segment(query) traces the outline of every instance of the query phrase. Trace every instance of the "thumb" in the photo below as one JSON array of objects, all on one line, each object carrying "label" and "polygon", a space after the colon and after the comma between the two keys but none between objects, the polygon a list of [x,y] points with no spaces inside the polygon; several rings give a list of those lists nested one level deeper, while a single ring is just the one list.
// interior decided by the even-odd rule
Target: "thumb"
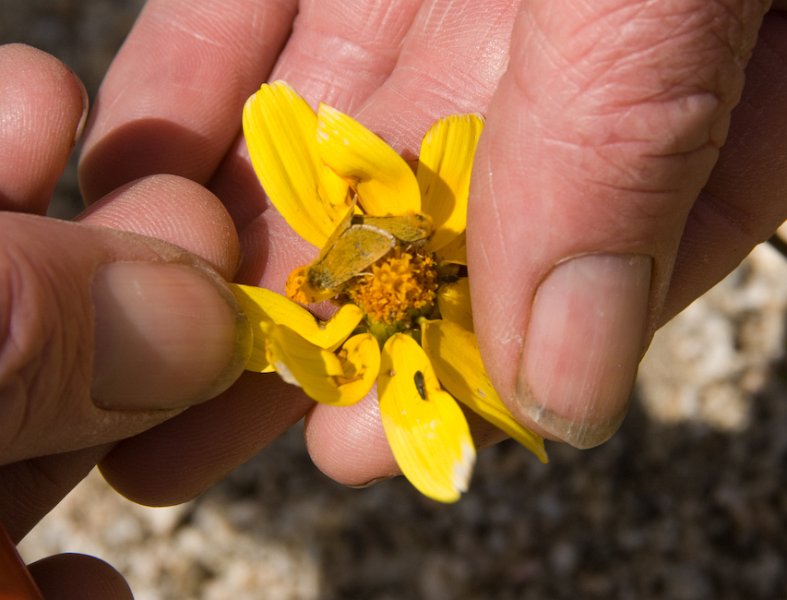
[{"label": "thumb", "polygon": [[491,376],[513,411],[524,422],[578,447],[590,447],[609,439],[624,416],[639,361],[659,318],[685,219],[713,167],[727,131],[731,111],[742,91],[744,62],[751,52],[766,3],[690,0],[678,3],[603,0],[591,3],[565,0],[523,3],[514,29],[510,65],[490,105],[487,125],[477,153],[468,224],[468,256],[478,337]]},{"label": "thumb", "polygon": [[130,436],[159,422],[185,407],[211,398],[227,388],[241,373],[249,347],[248,326],[228,289],[212,270],[180,249],[142,236],[28,215],[0,214],[0,349],[0,463],[90,446]]}]

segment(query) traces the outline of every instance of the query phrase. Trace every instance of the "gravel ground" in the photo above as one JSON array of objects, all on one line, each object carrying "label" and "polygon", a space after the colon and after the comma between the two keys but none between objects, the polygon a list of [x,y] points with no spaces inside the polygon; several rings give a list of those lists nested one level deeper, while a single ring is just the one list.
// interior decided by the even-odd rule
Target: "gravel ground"
[{"label": "gravel ground", "polygon": [[[582,452],[552,444],[550,465],[542,466],[515,443],[504,443],[481,454],[471,491],[456,506],[439,506],[417,495],[404,480],[392,480],[364,490],[345,489],[324,478],[309,462],[297,427],[201,497],[177,508],[152,509],[137,506],[112,493],[95,473],[89,477],[21,543],[21,552],[29,560],[60,551],[88,552],[106,558],[126,575],[138,599],[298,599],[442,600],[603,598],[670,599],[730,598],[787,599],[787,371],[784,318],[787,311],[787,262],[769,247],[760,247],[739,269],[660,331],[643,365],[633,406],[619,434],[604,447]],[[0,0],[0,41],[26,41],[60,56],[82,76],[92,94],[141,2]],[[58,191],[53,215],[70,215],[79,202],[72,170]]]}]

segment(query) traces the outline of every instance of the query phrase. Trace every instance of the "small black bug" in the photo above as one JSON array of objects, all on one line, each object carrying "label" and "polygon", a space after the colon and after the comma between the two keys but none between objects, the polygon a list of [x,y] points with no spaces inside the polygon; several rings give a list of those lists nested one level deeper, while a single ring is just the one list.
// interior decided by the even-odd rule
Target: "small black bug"
[{"label": "small black bug", "polygon": [[424,374],[420,371],[416,371],[414,374],[414,382],[417,390],[422,400],[427,400],[425,386]]}]

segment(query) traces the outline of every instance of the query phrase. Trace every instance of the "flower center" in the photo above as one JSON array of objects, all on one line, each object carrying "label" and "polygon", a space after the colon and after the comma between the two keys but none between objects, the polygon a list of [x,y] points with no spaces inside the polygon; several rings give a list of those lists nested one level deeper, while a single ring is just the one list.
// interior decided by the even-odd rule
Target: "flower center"
[{"label": "flower center", "polygon": [[393,333],[411,328],[416,319],[431,312],[434,308],[439,280],[438,268],[433,257],[421,248],[412,248],[405,250],[398,245],[393,251],[376,263],[366,272],[353,279],[345,289],[343,294],[347,300],[359,306],[365,313],[371,332],[379,337],[387,337]]}]

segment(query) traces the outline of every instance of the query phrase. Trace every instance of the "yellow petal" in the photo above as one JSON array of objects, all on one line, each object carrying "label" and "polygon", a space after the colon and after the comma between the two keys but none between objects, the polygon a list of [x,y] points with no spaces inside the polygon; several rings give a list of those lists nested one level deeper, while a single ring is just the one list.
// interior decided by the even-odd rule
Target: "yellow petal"
[{"label": "yellow petal", "polygon": [[427,133],[421,145],[417,174],[422,200],[422,211],[432,216],[435,232],[426,248],[431,251],[439,250],[465,230],[467,218],[467,207],[470,179],[476,147],[484,122],[480,115],[471,114],[450,116],[439,120]]},{"label": "yellow petal", "polygon": [[264,85],[246,101],[243,112],[243,129],[252,164],[257,175],[271,201],[293,230],[304,239],[318,247],[324,243],[346,211],[348,185],[331,173],[325,173],[326,168],[319,159],[316,142],[317,117],[305,101],[285,83],[280,81]]},{"label": "yellow petal", "polygon": [[320,105],[317,117],[317,147],[322,161],[342,177],[354,183],[361,205],[366,213],[377,216],[409,214],[419,212],[421,207],[419,187],[414,174],[405,161],[383,140],[346,114],[326,105]]},{"label": "yellow petal", "polygon": [[253,350],[246,369],[264,372],[271,370],[267,355],[267,336],[264,325],[273,323],[287,326],[311,343],[321,348],[333,351],[350,335],[363,317],[361,309],[351,304],[344,305],[326,322],[319,321],[309,311],[286,298],[268,289],[238,284],[229,285],[251,325],[253,334]]},{"label": "yellow petal", "polygon": [[266,329],[268,341],[269,358],[275,369],[286,382],[301,387],[307,395],[316,400],[333,399],[336,389],[335,379],[344,375],[340,361],[335,354],[310,343],[286,326],[269,325]]},{"label": "yellow petal", "polygon": [[441,285],[437,292],[438,306],[441,315],[444,320],[456,322],[464,328],[470,331],[474,330],[472,318],[472,314],[470,298],[469,281],[467,277],[463,277],[454,282]]},{"label": "yellow petal", "polygon": [[465,417],[455,400],[441,388],[426,354],[412,338],[404,334],[396,334],[389,338],[383,349],[378,388],[381,415],[386,435],[398,465],[409,481],[423,494],[438,501],[453,502],[467,489],[475,458],[475,449]]},{"label": "yellow petal", "polygon": [[345,406],[355,403],[368,394],[374,384],[378,374],[380,365],[380,351],[376,340],[369,334],[360,334],[349,339],[340,352],[336,354],[310,343],[288,327],[280,325],[268,325],[269,357],[275,369],[284,380],[303,389],[308,396],[319,402],[336,406]]},{"label": "yellow petal", "polygon": [[519,424],[504,404],[493,387],[483,366],[475,335],[455,323],[448,321],[426,321],[422,321],[422,343],[443,386],[462,403],[530,450],[543,462],[547,463],[547,457],[542,438]]},{"label": "yellow petal", "polygon": [[449,263],[467,266],[467,257],[466,234],[467,233],[463,232],[446,245],[441,248],[438,254],[441,263]]}]

